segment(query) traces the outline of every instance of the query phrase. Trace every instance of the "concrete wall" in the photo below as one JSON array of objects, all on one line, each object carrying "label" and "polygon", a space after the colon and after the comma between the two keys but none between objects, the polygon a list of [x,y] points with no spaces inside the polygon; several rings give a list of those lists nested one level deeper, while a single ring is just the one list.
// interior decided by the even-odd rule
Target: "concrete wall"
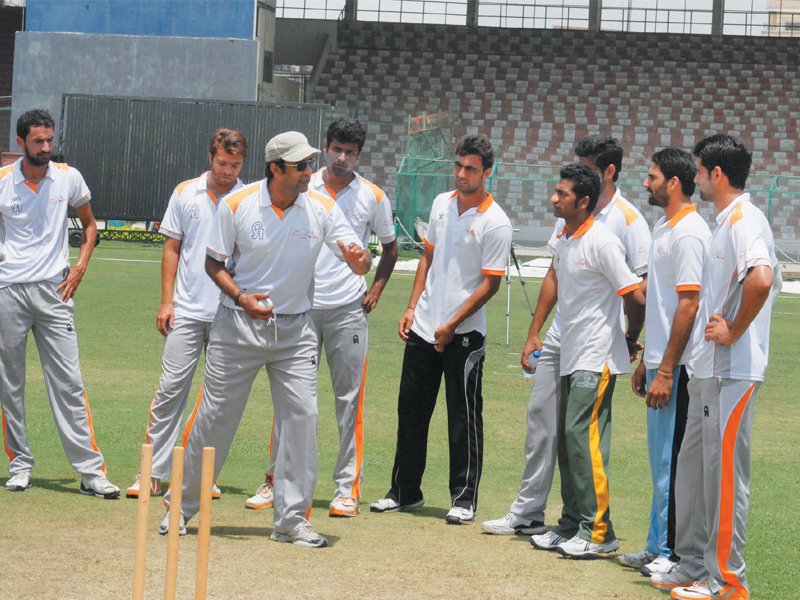
[{"label": "concrete wall", "polygon": [[[58,138],[62,93],[73,93],[118,96],[255,101],[257,92],[258,43],[252,40],[232,40],[165,37],[23,32],[17,32],[15,44],[11,122],[15,123],[21,113],[33,107],[48,109],[56,121],[56,143]],[[15,137],[12,133],[11,147],[16,148]]]},{"label": "concrete wall", "polygon": [[275,64],[304,65],[311,65],[316,66],[323,52],[325,44],[329,39],[335,45],[337,34],[338,21],[306,19],[291,19],[279,18],[277,22],[275,37]]},{"label": "concrete wall", "polygon": [[76,32],[83,33],[230,38],[253,39],[255,12],[254,0],[168,0],[27,0],[26,27],[27,31],[46,32]]}]

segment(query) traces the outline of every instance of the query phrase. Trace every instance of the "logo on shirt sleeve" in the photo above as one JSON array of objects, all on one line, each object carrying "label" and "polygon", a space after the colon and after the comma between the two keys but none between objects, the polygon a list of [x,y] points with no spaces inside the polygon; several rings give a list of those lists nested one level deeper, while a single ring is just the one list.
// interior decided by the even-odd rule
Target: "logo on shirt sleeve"
[{"label": "logo on shirt sleeve", "polygon": [[251,229],[252,233],[252,239],[257,240],[263,240],[265,235],[265,229],[263,223],[260,221],[256,221],[253,225]]}]

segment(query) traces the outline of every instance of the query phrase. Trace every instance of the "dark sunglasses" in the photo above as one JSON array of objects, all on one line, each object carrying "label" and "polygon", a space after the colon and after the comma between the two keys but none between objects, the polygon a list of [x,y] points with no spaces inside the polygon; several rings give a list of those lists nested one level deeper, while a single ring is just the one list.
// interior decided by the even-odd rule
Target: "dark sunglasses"
[{"label": "dark sunglasses", "polygon": [[285,162],[285,164],[291,166],[295,167],[297,171],[304,171],[310,166],[312,170],[315,170],[316,162],[316,157],[313,158],[296,162]]}]

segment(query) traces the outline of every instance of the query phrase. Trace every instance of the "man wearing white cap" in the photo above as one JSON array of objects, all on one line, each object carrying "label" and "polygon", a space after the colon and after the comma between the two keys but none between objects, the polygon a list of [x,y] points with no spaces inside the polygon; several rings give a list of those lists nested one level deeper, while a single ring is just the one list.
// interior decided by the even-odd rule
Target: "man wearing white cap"
[{"label": "man wearing white cap", "polygon": [[[309,522],[317,471],[316,333],[308,313],[312,303],[314,265],[324,243],[356,273],[365,274],[371,266],[371,259],[334,201],[307,191],[318,152],[300,132],[287,132],[271,138],[266,148],[266,178],[230,195],[218,209],[207,248],[206,270],[222,291],[222,302],[211,328],[202,399],[188,425],[181,526],[199,510],[201,453],[204,446],[216,447],[215,478],[219,475],[246,405],[255,376],[264,365],[269,375],[275,415],[274,427],[282,442],[275,458],[274,498],[275,503],[273,540],[311,547],[325,547],[328,541],[314,531]],[[161,533],[167,533],[168,513],[161,526]],[[225,260],[232,259],[231,271],[225,270]],[[171,493],[166,494],[165,503],[169,505]]]}]

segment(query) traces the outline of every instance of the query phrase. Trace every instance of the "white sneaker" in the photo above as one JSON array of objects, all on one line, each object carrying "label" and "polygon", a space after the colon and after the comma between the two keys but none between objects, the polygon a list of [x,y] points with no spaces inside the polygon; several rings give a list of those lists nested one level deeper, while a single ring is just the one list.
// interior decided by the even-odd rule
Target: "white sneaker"
[{"label": "white sneaker", "polygon": [[678,563],[672,561],[668,556],[660,555],[654,560],[641,568],[640,571],[645,576],[650,577],[655,574],[664,574],[669,573],[672,569],[676,567]]},{"label": "white sneaker", "polygon": [[576,535],[568,541],[559,545],[556,550],[564,556],[568,556],[577,559],[591,558],[596,556],[601,553],[610,553],[619,550],[619,542],[616,540],[602,544],[594,543],[583,539]]},{"label": "white sneaker", "polygon": [[268,475],[266,478],[265,483],[260,486],[254,495],[246,500],[245,505],[246,508],[254,510],[261,510],[266,508],[270,508],[274,506],[274,497],[272,481],[272,477]]},{"label": "white sneaker", "polygon": [[529,542],[535,547],[542,550],[554,551],[562,544],[568,541],[568,539],[557,534],[553,531],[549,531],[539,535],[532,535]]},{"label": "white sneaker", "polygon": [[10,477],[5,485],[5,489],[9,491],[18,492],[24,491],[28,489],[32,486],[30,479],[31,479],[31,471],[22,471]]},{"label": "white sneaker", "polygon": [[749,590],[742,588],[738,589],[732,585],[718,586],[711,587],[709,580],[704,580],[696,582],[690,586],[674,588],[671,593],[671,598],[678,600],[749,600]]},{"label": "white sneaker", "polygon": [[[170,513],[168,509],[166,514],[159,527],[159,531],[160,535],[167,535],[169,531],[169,527]],[[179,536],[185,536],[187,532],[185,525],[185,518],[181,513],[180,517],[180,521]]]},{"label": "white sneaker", "polygon": [[657,559],[658,556],[646,548],[638,552],[632,553],[626,553],[618,557],[618,559],[621,565],[627,567],[635,569],[640,569]]},{"label": "white sneaker", "polygon": [[119,497],[120,493],[120,489],[108,481],[107,477],[101,475],[90,479],[82,477],[80,488],[80,493],[87,495],[93,495],[100,498],[109,499],[115,499]]},{"label": "white sneaker", "polygon": [[[138,498],[140,489],[140,474],[137,474],[135,482],[126,490],[126,498]],[[161,480],[153,477],[151,480],[151,485],[150,496],[158,496],[162,495],[163,491],[161,487]]]},{"label": "white sneaker", "polygon": [[351,497],[340,497],[335,498],[329,505],[329,517],[353,517],[360,513],[359,500],[360,499]]},{"label": "white sneaker", "polygon": [[445,519],[448,524],[469,524],[473,523],[475,518],[473,507],[465,507],[453,506],[447,514]]},{"label": "white sneaker", "polygon": [[499,519],[482,522],[481,529],[485,532],[496,535],[534,535],[541,534],[546,532],[546,527],[544,523],[539,521],[529,521],[521,518],[510,512],[504,517]]},{"label": "white sneaker", "polygon": [[383,498],[373,502],[370,506],[370,511],[380,513],[412,510],[423,506],[425,502],[424,498],[416,502],[404,505],[391,498]]},{"label": "white sneaker", "polygon": [[651,586],[659,589],[668,591],[678,587],[693,585],[693,579],[687,575],[677,566],[668,573],[657,573],[652,575],[650,579]]},{"label": "white sneaker", "polygon": [[212,487],[212,500],[217,500],[221,498],[221,491],[220,489],[215,482]]},{"label": "white sneaker", "polygon": [[328,542],[326,538],[316,533],[310,524],[298,525],[291,533],[282,533],[275,531],[270,536],[272,540],[283,543],[291,543],[302,546],[314,548],[327,546]]}]

